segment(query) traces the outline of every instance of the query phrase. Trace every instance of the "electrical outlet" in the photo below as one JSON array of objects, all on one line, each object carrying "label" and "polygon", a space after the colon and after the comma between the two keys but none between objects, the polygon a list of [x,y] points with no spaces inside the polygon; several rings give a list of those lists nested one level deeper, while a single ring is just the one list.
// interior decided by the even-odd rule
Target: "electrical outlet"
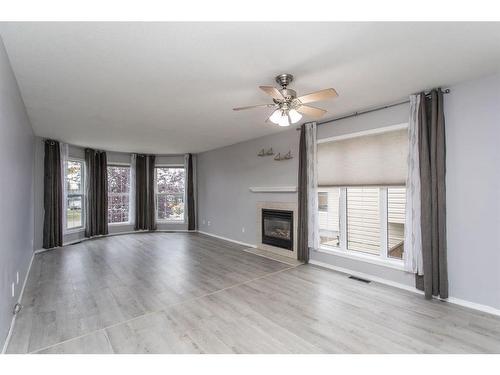
[{"label": "electrical outlet", "polygon": [[204,218],[202,221],[203,225],[207,224],[206,223],[206,221]]},{"label": "electrical outlet", "polygon": [[11,289],[12,297],[16,296],[15,295],[15,284],[16,283],[12,282]]},{"label": "electrical outlet", "polygon": [[16,284],[19,284],[19,273],[17,270],[16,275]]},{"label": "electrical outlet", "polygon": [[242,233],[245,233],[245,229],[246,228],[242,227]]},{"label": "electrical outlet", "polygon": [[207,225],[210,226],[211,224],[211,222],[209,221],[207,221]]}]

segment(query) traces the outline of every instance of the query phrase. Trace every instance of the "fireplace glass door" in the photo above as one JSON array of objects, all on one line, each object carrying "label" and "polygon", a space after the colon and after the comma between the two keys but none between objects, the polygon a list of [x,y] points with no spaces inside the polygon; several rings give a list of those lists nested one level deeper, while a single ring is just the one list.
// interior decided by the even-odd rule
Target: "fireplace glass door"
[{"label": "fireplace glass door", "polygon": [[293,211],[262,209],[262,243],[282,248],[289,250],[293,250]]}]

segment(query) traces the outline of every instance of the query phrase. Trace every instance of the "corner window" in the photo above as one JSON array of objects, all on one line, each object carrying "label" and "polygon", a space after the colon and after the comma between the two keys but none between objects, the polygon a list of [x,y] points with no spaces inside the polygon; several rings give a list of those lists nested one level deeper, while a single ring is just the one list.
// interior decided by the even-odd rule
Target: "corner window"
[{"label": "corner window", "polygon": [[65,179],[66,197],[66,229],[71,230],[83,228],[84,222],[84,162],[79,160],[68,160],[66,163]]},{"label": "corner window", "polygon": [[184,216],[185,206],[184,202],[185,190],[185,171],[184,167],[174,166],[159,166],[155,168],[156,196],[156,218],[158,222],[180,221],[184,222]]},{"label": "corner window", "polygon": [[130,185],[131,179],[130,170],[130,166],[111,165],[107,167],[108,179],[108,223],[112,224],[115,223],[125,223],[129,222],[130,208]]}]

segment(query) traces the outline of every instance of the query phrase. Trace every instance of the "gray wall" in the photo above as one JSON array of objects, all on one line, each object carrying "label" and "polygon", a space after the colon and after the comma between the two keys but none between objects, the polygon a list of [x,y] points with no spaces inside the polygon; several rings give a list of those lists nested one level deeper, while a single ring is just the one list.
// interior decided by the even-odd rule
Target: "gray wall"
[{"label": "gray wall", "polygon": [[[34,233],[33,220],[33,145],[34,137],[32,128],[5,50],[0,38],[0,187],[0,236],[1,240],[0,255],[0,346],[3,347],[11,323],[13,306],[17,302],[33,251],[33,237]],[[11,282],[15,282],[15,297],[11,295]],[[16,272],[19,272],[19,284],[16,279]]]},{"label": "gray wall", "polygon": [[500,73],[498,75],[468,82],[453,87],[445,102],[447,161],[447,229],[450,296],[494,307],[500,310]]},{"label": "gray wall", "polygon": [[[225,237],[250,244],[256,244],[256,205],[258,201],[297,202],[297,193],[253,193],[249,191],[250,187],[297,186],[299,132],[293,129],[284,132],[215,150],[198,154],[198,226],[199,230]],[[275,152],[285,153],[290,150],[295,158],[284,161],[275,161],[272,156],[258,158],[257,153],[263,148],[267,149],[272,147]]]},{"label": "gray wall", "polygon": [[[447,155],[448,264],[449,268],[450,296],[456,298],[500,309],[500,167],[500,74],[467,82],[451,87],[452,93],[445,96]],[[260,149],[273,146],[278,152],[290,148],[297,154],[298,132],[293,130],[199,154],[199,169],[198,173],[200,230],[250,244],[256,244],[256,217],[255,208],[257,200],[296,201],[296,194],[253,194],[248,191],[249,186],[266,186],[295,185],[297,178],[297,158],[285,164],[255,156]],[[318,139],[408,122],[408,104],[319,126]],[[315,251],[311,255],[311,259],[411,286],[415,285],[413,275],[398,270]]]}]

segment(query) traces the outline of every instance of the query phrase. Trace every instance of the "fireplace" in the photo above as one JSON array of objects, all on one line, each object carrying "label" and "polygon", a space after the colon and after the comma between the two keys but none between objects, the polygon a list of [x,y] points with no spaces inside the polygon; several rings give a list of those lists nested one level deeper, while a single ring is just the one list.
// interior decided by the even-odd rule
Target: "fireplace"
[{"label": "fireplace", "polygon": [[293,251],[293,211],[278,210],[270,209],[262,209],[262,243],[269,245],[274,246]]}]

